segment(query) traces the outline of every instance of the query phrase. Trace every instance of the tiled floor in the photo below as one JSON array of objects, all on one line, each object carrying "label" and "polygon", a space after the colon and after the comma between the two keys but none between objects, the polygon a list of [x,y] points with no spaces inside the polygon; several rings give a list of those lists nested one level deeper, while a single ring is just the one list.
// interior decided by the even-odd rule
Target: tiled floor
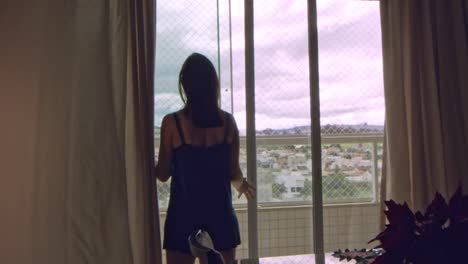
[{"label": "tiled floor", "polygon": [[[315,264],[315,256],[311,254],[307,255],[298,255],[278,257],[261,258],[258,262],[250,260],[242,260],[237,263],[244,264],[252,264],[256,263],[263,264],[282,264],[286,263],[291,264]],[[326,254],[325,259],[325,264],[339,264],[346,263],[350,264],[357,263],[354,261],[348,261],[350,262],[343,261],[341,262],[330,254]]]}]

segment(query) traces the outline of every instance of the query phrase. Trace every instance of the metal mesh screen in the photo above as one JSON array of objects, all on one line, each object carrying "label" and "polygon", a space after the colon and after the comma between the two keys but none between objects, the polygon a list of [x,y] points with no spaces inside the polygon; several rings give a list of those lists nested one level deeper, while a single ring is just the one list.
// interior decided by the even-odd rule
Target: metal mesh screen
[{"label": "metal mesh screen", "polygon": [[[378,3],[365,1],[324,0],[318,2],[320,85],[323,192],[325,206],[325,245],[327,250],[344,246],[361,245],[369,238],[359,227],[364,223],[371,229],[378,226],[375,213],[377,209],[364,206],[356,209],[354,204],[373,202],[378,196],[378,182],[381,163],[384,110]],[[309,134],[310,130],[307,25],[306,1],[254,1],[255,19],[255,49],[257,152],[257,163],[259,210],[259,251],[261,256],[275,256],[311,253],[312,245],[311,219],[312,185]],[[155,124],[156,147],[159,140],[159,127],[162,117],[182,106],[177,89],[177,76],[183,61],[191,52],[199,52],[208,56],[220,74],[222,108],[234,114],[241,134],[241,141],[245,141],[244,24],[243,1],[232,1],[232,17],[229,17],[229,1],[188,1],[158,0],[157,9]],[[247,219],[245,198],[239,199],[233,190],[233,200],[237,207],[243,241],[238,250],[239,258],[247,257]],[[164,183],[158,182],[159,205],[162,210],[167,207],[170,182]],[[356,219],[361,219],[355,223],[353,238],[349,240],[345,222],[339,219]],[[245,174],[247,165],[245,144],[241,144],[240,165]],[[305,258],[294,263],[308,263]],[[338,209],[334,206],[346,206]]]},{"label": "metal mesh screen", "polygon": [[[208,57],[214,65],[220,78],[221,92],[221,107],[227,111],[232,112],[231,72],[229,29],[228,0],[223,1],[202,0],[198,1],[180,0],[176,1],[168,0],[157,0],[156,29],[157,29],[156,44],[155,85],[155,107],[154,111],[155,119],[155,133],[156,161],[159,143],[160,127],[162,119],[166,114],[179,110],[183,106],[178,90],[178,74],[185,59],[193,52],[198,52]],[[167,183],[157,182],[159,206],[161,210],[160,220],[162,232],[165,219],[165,210],[168,206],[170,191],[170,179]]]},{"label": "metal mesh screen", "polygon": [[[365,140],[355,140],[375,136],[380,137],[383,133],[383,124],[384,112],[382,74],[378,4],[362,2],[331,1],[318,1],[320,85],[322,135],[330,144],[324,144],[322,149],[323,163],[323,190],[325,203],[349,203],[359,201],[372,201],[376,196],[374,184],[377,168],[374,156],[374,145]],[[270,146],[259,145],[257,153],[258,160],[259,202],[276,202],[311,201],[311,185],[310,150],[307,144],[310,131],[307,24],[305,1],[271,1],[267,2],[256,1],[255,6],[255,17],[256,101],[257,137],[282,138],[277,141],[287,144]],[[296,145],[298,140],[303,145]]]},{"label": "metal mesh screen", "polygon": [[382,141],[384,117],[383,73],[381,45],[379,1],[359,1],[329,0],[327,1],[317,1],[318,13],[318,27],[320,94],[322,145],[323,200],[329,206],[324,209],[324,247],[327,252],[342,248],[359,248],[368,247],[367,243],[377,232],[379,224],[378,190],[382,153]]},{"label": "metal mesh screen", "polygon": [[[334,202],[344,203],[349,202],[368,202],[373,201],[377,198],[374,187],[376,176],[374,173],[381,162],[382,154],[382,150],[377,144],[369,143],[347,143],[343,144],[337,143],[323,145],[322,151],[323,155],[322,157],[323,197],[324,201],[329,203]],[[374,151],[377,151],[378,155],[374,157]]]},{"label": "metal mesh screen", "polygon": [[384,108],[383,84],[379,6],[378,2],[331,0],[326,1],[317,1],[318,8],[319,52],[320,96],[322,135],[351,135],[364,136],[370,134],[383,134]]},{"label": "metal mesh screen", "polygon": [[[185,59],[193,52],[201,53],[209,58],[217,70],[220,79],[221,89],[221,107],[227,111],[231,111],[232,95],[230,74],[231,70],[229,32],[229,10],[228,1],[219,1],[218,6],[216,1],[204,0],[195,2],[187,0],[176,1],[160,0],[157,4],[157,25],[155,79],[155,147],[159,146],[160,125],[164,115],[179,110],[183,105],[178,89],[178,74]],[[160,208],[166,208],[168,204],[170,181],[164,183],[158,182],[158,196]]]},{"label": "metal mesh screen", "polygon": [[193,52],[201,53],[209,58],[217,70],[221,84],[221,106],[229,112],[231,109],[231,80],[230,75],[231,69],[230,57],[228,1],[219,1],[219,5],[214,1],[207,0],[197,1],[182,0],[178,1],[161,0],[157,2],[157,22],[155,81],[155,125],[157,134],[162,119],[165,114],[178,110],[183,106],[178,90],[178,74],[185,59]]},{"label": "metal mesh screen", "polygon": [[[311,207],[296,211],[291,207],[299,203],[312,204],[310,147],[307,136],[310,132],[310,95],[309,80],[308,37],[306,1],[254,1],[255,109],[257,136],[257,180],[258,202],[266,206],[271,205],[290,207],[279,213],[258,208],[258,239],[259,253],[260,257],[306,254],[312,253]],[[302,145],[287,142],[289,137],[305,136]],[[283,138],[284,144],[274,140],[269,143],[261,140],[270,137]],[[307,258],[298,256],[295,263],[308,263]]]}]

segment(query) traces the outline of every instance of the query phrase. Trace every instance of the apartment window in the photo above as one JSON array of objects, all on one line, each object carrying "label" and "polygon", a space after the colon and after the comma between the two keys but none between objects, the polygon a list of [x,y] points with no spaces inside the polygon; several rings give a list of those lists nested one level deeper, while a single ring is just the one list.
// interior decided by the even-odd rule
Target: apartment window
[{"label": "apartment window", "polygon": [[[329,251],[341,247],[363,247],[368,239],[367,235],[377,230],[379,181],[382,159],[382,147],[384,110],[379,5],[377,1],[317,0],[322,151],[322,172],[325,227],[325,250]],[[311,213],[312,197],[312,174],[310,136],[310,105],[308,45],[307,1],[268,0],[254,2],[255,105],[258,206],[258,244],[260,256],[271,256],[312,253]],[[185,58],[194,51],[208,56],[217,68],[221,83],[221,107],[235,116],[241,135],[240,163],[245,175],[247,162],[246,139],[244,1],[212,0],[192,1],[157,0],[157,19],[155,101],[155,146],[159,144],[159,126],[163,116],[182,107],[177,85],[178,72]],[[239,249],[238,256],[248,256],[246,200],[233,197],[238,213],[244,242]],[[352,239],[340,239],[341,235],[351,234],[338,219],[349,217],[343,213],[360,213],[356,226],[366,224],[369,231],[356,231]],[[169,184],[158,182],[159,203],[163,219],[168,200]]]}]

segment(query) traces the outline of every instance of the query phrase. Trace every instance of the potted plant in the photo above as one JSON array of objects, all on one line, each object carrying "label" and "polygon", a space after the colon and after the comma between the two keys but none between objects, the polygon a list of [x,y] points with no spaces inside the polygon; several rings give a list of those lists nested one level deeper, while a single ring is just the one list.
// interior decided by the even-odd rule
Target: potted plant
[{"label": "potted plant", "polygon": [[[388,208],[385,212],[388,222],[384,231],[368,242],[378,241],[381,243],[373,250],[337,251],[334,255],[342,259],[353,259],[361,263],[384,264],[401,264],[464,263],[468,263],[464,250],[468,250],[468,195],[463,195],[460,187],[451,198],[448,203],[440,193],[436,193],[435,197],[424,213],[420,212],[413,213],[406,203],[398,204],[392,200],[384,202]],[[356,256],[355,252],[362,252]]]}]

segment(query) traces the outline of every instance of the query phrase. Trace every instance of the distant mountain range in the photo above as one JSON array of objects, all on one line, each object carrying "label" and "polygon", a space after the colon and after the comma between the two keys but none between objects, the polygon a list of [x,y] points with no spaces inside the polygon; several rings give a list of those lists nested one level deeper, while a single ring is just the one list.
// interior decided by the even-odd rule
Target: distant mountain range
[{"label": "distant mountain range", "polygon": [[[384,126],[380,125],[370,125],[366,123],[362,124],[348,125],[343,125],[329,124],[321,126],[321,133],[324,135],[335,135],[370,134],[383,134],[384,130]],[[296,127],[280,129],[271,129],[269,128],[257,131],[257,135],[262,136],[273,136],[296,135],[309,135],[311,130],[309,126],[296,126]],[[160,134],[160,127],[155,125],[155,134]],[[245,134],[245,131],[241,131],[240,130],[241,134]]]},{"label": "distant mountain range", "polygon": [[[338,135],[349,134],[380,134],[384,132],[384,127],[380,125],[369,125],[365,123],[364,124],[350,125],[341,125],[329,124],[321,126],[321,134],[330,135]],[[310,126],[299,126],[295,127],[282,129],[266,129],[257,131],[257,135],[273,136],[278,135],[309,135],[311,130]]]}]

